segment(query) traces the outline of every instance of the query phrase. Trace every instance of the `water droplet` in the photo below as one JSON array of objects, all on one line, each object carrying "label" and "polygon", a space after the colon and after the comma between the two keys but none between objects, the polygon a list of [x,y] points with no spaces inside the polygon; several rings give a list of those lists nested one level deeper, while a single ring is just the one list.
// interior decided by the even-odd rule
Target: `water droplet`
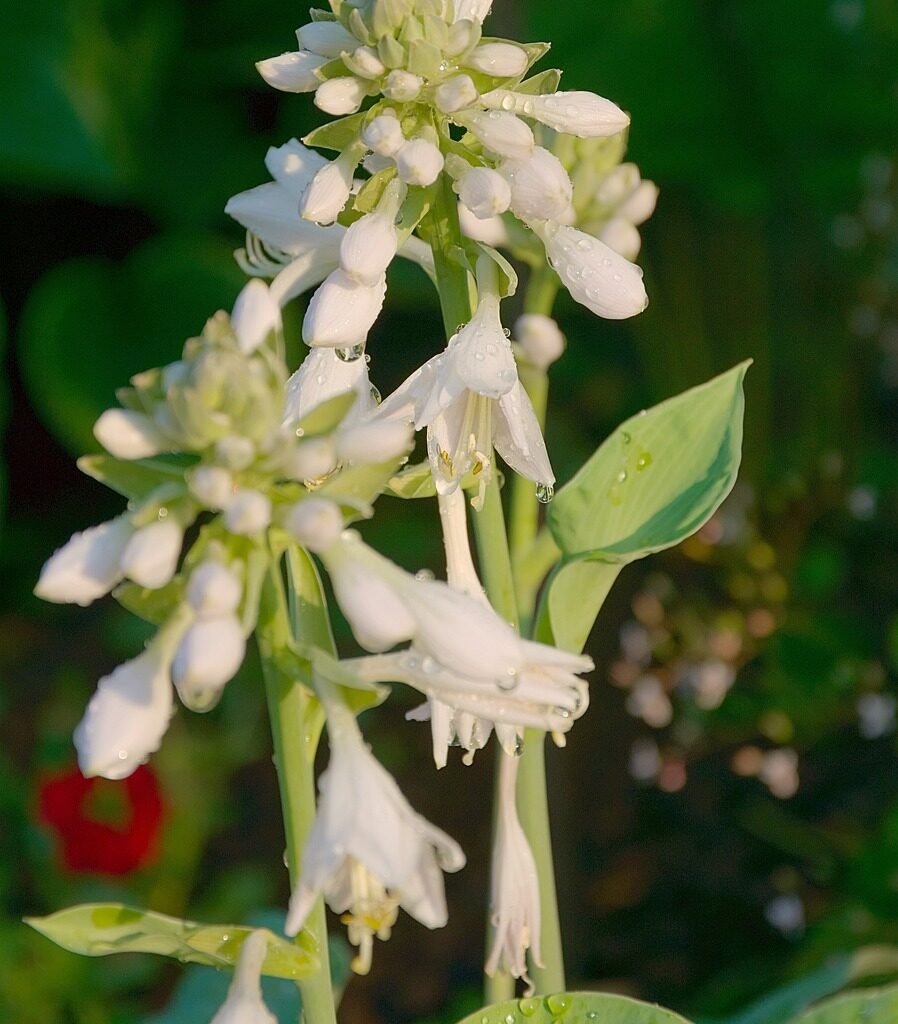
[{"label": "water droplet", "polygon": [[526,1017],[531,1017],[535,1015],[539,1008],[539,1001],[536,999],[521,999],[518,1003],[518,1008],[522,1015]]},{"label": "water droplet", "polygon": [[573,1006],[573,1001],[569,995],[558,994],[548,996],[545,1001],[547,1007],[552,1014],[562,1016]]},{"label": "water droplet", "polygon": [[600,1015],[597,1011],[588,1011],[586,1016],[587,1020],[594,1021],[598,1020]]},{"label": "water droplet", "polygon": [[449,70],[450,66],[449,62],[446,60],[442,60],[439,65],[439,70],[444,73]]},{"label": "water droplet", "polygon": [[632,435],[624,430],[622,433],[622,443],[625,445],[629,445],[632,440]]},{"label": "water droplet", "polygon": [[467,323],[462,323],[458,325],[457,324],[455,332],[456,334],[460,333],[467,327]]},{"label": "water droplet", "polygon": [[295,436],[299,438],[303,437],[305,434],[305,429],[302,427],[297,427],[295,431]]},{"label": "water droplet", "polygon": [[326,378],[323,374],[319,374],[316,378],[316,382],[318,385],[322,385],[326,383]]},{"label": "water droplet", "polygon": [[610,258],[606,257],[602,259],[602,265],[606,267],[611,267],[612,265],[612,261]]},{"label": "water droplet", "polygon": [[289,854],[287,849],[285,848],[282,855],[282,861],[285,867],[289,868]]},{"label": "water droplet", "polygon": [[122,749],[118,751],[117,756],[119,760],[123,761],[127,760],[128,756],[127,750]]},{"label": "water droplet", "polygon": [[510,95],[506,95],[502,100],[501,103],[502,108],[507,111],[510,111],[514,109],[515,103],[514,97]]},{"label": "water droplet", "polygon": [[342,361],[348,363],[354,362],[361,358],[365,352],[365,344],[363,343],[347,348],[336,348],[336,356]]},{"label": "water droplet", "polygon": [[[557,715],[561,718],[566,720],[572,717],[571,711],[568,709],[559,705],[553,708],[553,713]],[[560,1012],[558,1011],[553,1009],[553,1012]]]},{"label": "water droplet", "polygon": [[594,246],[592,240],[588,238],[583,238],[577,241],[577,246],[580,250],[585,252],[592,250]]},{"label": "water droplet", "polygon": [[431,675],[437,672],[439,667],[436,661],[431,656],[426,656],[422,659],[421,668],[424,673]]},{"label": "water droplet", "polygon": [[512,333],[511,329],[510,329],[506,327],[504,329],[503,327],[503,332],[506,338],[510,340]]},{"label": "water droplet", "polygon": [[554,498],[554,487],[551,485],[541,483],[537,485],[536,492],[536,498],[540,503],[547,504]]},{"label": "water droplet", "polygon": [[163,520],[167,518],[169,514],[168,508],[164,507],[160,507],[157,513],[157,517],[159,520]]},{"label": "water droplet", "polygon": [[436,578],[434,572],[429,569],[422,569],[415,573],[415,579],[422,582],[427,581],[432,581]]},{"label": "water droplet", "polygon": [[490,111],[488,115],[489,119],[494,120],[498,120],[500,117],[500,113],[497,111]]},{"label": "water droplet", "polygon": [[624,483],[628,480],[628,475],[626,471],[622,469],[618,474],[616,479],[618,483]]},{"label": "water droplet", "polygon": [[518,686],[519,680],[517,672],[513,669],[509,669],[506,677],[497,679],[496,684],[499,689],[505,692],[511,692]]},{"label": "water droplet", "polygon": [[383,400],[380,392],[378,388],[372,384],[370,386],[370,394],[371,398],[377,405],[381,404]]},{"label": "water droplet", "polygon": [[532,101],[526,100],[523,106],[523,110],[524,114],[529,115],[533,114],[534,107]]},{"label": "water droplet", "polygon": [[653,462],[653,456],[648,452],[642,452],[639,457],[636,463],[636,467],[638,471],[642,471],[649,467]]},{"label": "water droplet", "polygon": [[622,281],[622,277],[620,274],[616,273],[614,274],[613,275],[613,280],[618,283]]},{"label": "water droplet", "polygon": [[514,1015],[509,1013],[505,1016],[504,1020],[505,1024],[515,1024],[516,1019]]}]

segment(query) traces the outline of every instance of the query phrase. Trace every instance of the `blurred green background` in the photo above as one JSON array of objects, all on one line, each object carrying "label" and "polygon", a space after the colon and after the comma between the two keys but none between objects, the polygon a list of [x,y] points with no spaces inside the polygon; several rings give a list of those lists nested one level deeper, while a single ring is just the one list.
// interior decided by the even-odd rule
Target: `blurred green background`
[{"label": "blurred green background", "polygon": [[[631,156],[661,188],[660,208],[645,229],[643,257],[652,303],[646,315],[623,325],[595,321],[565,300],[558,311],[571,345],[554,372],[550,451],[564,481],[621,419],[751,356],[745,468],[738,491],[702,535],[678,551],[627,570],[604,610],[589,647],[597,662],[591,711],[550,766],[570,981],[656,999],[689,1013],[728,1014],[769,986],[809,972],[833,953],[898,939],[898,796],[895,730],[898,653],[898,8],[893,0],[613,0],[593,3],[496,0],[493,34],[554,41],[545,65],[564,68],[566,86],[595,89],[632,112]],[[116,499],[77,473],[72,458],[93,446],[90,426],[131,372],[172,359],[213,310],[230,306],[243,278],[231,257],[243,235],[221,212],[228,196],[266,180],[264,148],[305,133],[320,117],[307,98],[274,94],[258,80],[252,62],[288,49],[306,10],[284,0],[36,0],[0,8],[0,241],[6,374],[0,394],[0,427],[4,432],[0,692],[0,1009],[18,1024],[209,1020],[225,979],[142,959],[79,961],[22,927],[18,918],[89,899],[119,899],[198,919],[244,921],[286,901],[283,843],[259,680],[251,660],[211,716],[178,715],[153,768],[165,807],[161,840],[126,874],[64,867],[62,839],[78,822],[53,829],[40,820],[46,781],[72,769],[71,732],[99,676],[140,648],[144,628],[108,601],[88,610],[41,606],[30,593],[43,559],[73,532],[117,511]],[[403,723],[403,696],[365,723],[378,753],[397,774],[413,804],[463,842],[471,866],[448,882],[453,915],[446,931],[430,935],[405,918],[376,953],[372,976],[347,988],[345,1022],[449,1021],[477,1005],[487,884],[490,756],[432,773],[426,729]],[[395,267],[387,312],[371,337],[373,379],[384,393],[441,344],[433,293],[415,269]],[[384,500],[368,537],[409,568],[441,567],[433,509]],[[121,791],[96,790],[87,811],[96,822],[122,826]]]}]

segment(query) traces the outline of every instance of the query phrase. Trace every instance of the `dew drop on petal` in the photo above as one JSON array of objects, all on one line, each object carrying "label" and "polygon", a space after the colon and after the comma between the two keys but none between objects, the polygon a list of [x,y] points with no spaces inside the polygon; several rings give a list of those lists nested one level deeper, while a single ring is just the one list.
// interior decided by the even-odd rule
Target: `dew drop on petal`
[{"label": "dew drop on petal", "polygon": [[436,578],[434,572],[428,569],[422,569],[415,573],[415,579],[421,582],[432,581]]},{"label": "dew drop on petal", "polygon": [[336,351],[337,358],[344,362],[349,363],[354,362],[361,358],[365,352],[365,345],[363,343],[347,348],[337,348]]},{"label": "dew drop on petal", "polygon": [[547,484],[541,483],[537,485],[536,492],[537,499],[540,503],[547,504],[554,498],[554,486]]}]

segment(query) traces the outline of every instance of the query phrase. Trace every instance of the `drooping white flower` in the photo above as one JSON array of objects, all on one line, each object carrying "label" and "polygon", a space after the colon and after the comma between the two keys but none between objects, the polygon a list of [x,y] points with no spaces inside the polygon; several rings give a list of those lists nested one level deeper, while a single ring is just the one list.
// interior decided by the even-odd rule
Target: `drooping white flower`
[{"label": "drooping white flower", "polygon": [[244,940],[225,1003],[221,1006],[210,1024],[277,1024],[277,1019],[268,1009],[263,1000],[260,983],[263,964],[267,954],[267,940],[264,931],[254,931]]},{"label": "drooping white flower", "polygon": [[94,436],[105,449],[116,458],[130,460],[148,458],[158,454],[170,447],[164,435],[148,415],[134,410],[116,408],[107,410],[99,417],[93,428]]},{"label": "drooping white flower", "polygon": [[326,80],[319,85],[315,93],[314,103],[320,109],[326,113],[336,116],[344,116],[357,112],[368,93],[367,85],[363,80],[355,76],[344,76]]},{"label": "drooping white flower", "polygon": [[444,159],[438,147],[426,139],[416,138],[404,144],[395,155],[397,170],[400,180],[409,185],[427,187],[435,182],[443,169]]},{"label": "drooping white flower", "polygon": [[484,167],[471,167],[455,185],[455,189],[462,204],[481,220],[487,220],[502,214],[509,208],[512,198],[511,189],[506,179],[497,171]]},{"label": "drooping white flower", "polygon": [[335,433],[336,450],[339,460],[345,464],[376,464],[385,463],[408,453],[413,445],[413,432],[410,424],[395,420],[370,420],[343,425]]},{"label": "drooping white flower", "polygon": [[543,371],[560,358],[565,348],[565,339],[557,323],[553,318],[540,314],[533,313],[520,316],[515,323],[513,333],[514,342],[519,348],[521,354],[530,364]]},{"label": "drooping white flower", "polygon": [[352,191],[354,173],[365,151],[357,145],[350,145],[333,161],[324,163],[306,187],[300,199],[299,211],[302,219],[322,225],[332,225],[345,206]]},{"label": "drooping white flower", "polygon": [[373,286],[364,285],[341,269],[337,269],[326,278],[316,291],[308,305],[303,322],[303,340],[311,347],[319,346],[343,349],[350,349],[364,343],[383,306],[387,286],[384,274]]},{"label": "drooping white flower", "polygon": [[497,89],[481,96],[481,103],[489,109],[508,111],[534,119],[558,132],[583,138],[606,137],[618,134],[629,125],[629,117],[613,102],[590,92],[561,92],[545,95],[532,95],[504,89]]},{"label": "drooping white flower", "polygon": [[178,647],[172,667],[172,680],[183,703],[193,711],[209,711],[216,705],[223,689],[239,670],[245,656],[246,642],[241,622],[232,611],[216,615],[204,615],[190,625]]},{"label": "drooping white flower", "polygon": [[531,155],[524,160],[507,160],[498,166],[499,173],[507,180],[511,190],[511,208],[519,219],[527,221],[535,219],[555,221],[564,217],[570,207],[573,196],[573,186],[566,170],[556,156],[542,147],[535,147]]},{"label": "drooping white flower", "polygon": [[272,332],[278,332],[281,328],[281,320],[280,307],[272,296],[268,287],[261,280],[253,279],[241,291],[235,303],[231,317],[231,323],[237,338],[240,349],[245,353],[249,354],[256,350]]},{"label": "drooping white flower", "polygon": [[499,42],[485,42],[477,46],[463,61],[466,66],[496,78],[512,78],[522,75],[527,68],[528,60],[526,51],[521,47],[511,43]]},{"label": "drooping white flower", "polygon": [[170,516],[164,519],[139,528],[131,536],[120,557],[120,567],[123,574],[139,585],[151,589],[158,589],[169,583],[175,574],[183,542],[183,527]]},{"label": "drooping white flower", "polygon": [[534,857],[519,819],[516,806],[516,783],[519,761],[505,754],[500,760],[496,835],[492,855],[490,908],[493,941],[485,966],[486,973],[491,976],[501,969],[528,983],[528,995],[532,993],[533,985],[527,973],[527,952],[537,966],[542,966],[540,947],[541,922],[539,880]]},{"label": "drooping white flower", "polygon": [[314,92],[321,83],[321,79],[314,73],[327,62],[329,58],[307,51],[284,53],[278,56],[257,62],[256,68],[267,84],[281,91],[296,93]]},{"label": "drooping white flower", "polygon": [[610,319],[626,319],[641,312],[649,305],[641,268],[631,263],[602,242],[573,227],[550,222],[535,222],[531,225],[545,244],[548,259],[573,298],[599,316]]},{"label": "drooping white flower", "polygon": [[483,146],[500,157],[517,160],[526,160],[532,155],[535,145],[533,132],[529,125],[514,114],[503,110],[468,112],[454,118],[472,133]]},{"label": "drooping white flower", "polygon": [[133,536],[134,528],[128,516],[121,516],[110,521],[77,533],[62,547],[56,551],[44,565],[34,592],[39,598],[56,603],[74,603],[85,607],[111,591],[125,577],[121,565],[121,556]]},{"label": "drooping white flower", "polygon": [[352,968],[363,975],[370,967],[374,935],[387,939],[400,907],[430,929],[444,926],[447,918],[442,871],[458,871],[466,862],[460,847],[448,836],[412,810],[393,779],[370,752],[349,709],[332,700],[326,704],[331,757],[327,770],[320,776],[318,811],[302,856],[302,874],[291,898],[285,929],[292,936],[300,930],[319,892],[349,926],[349,939],[359,950]]},{"label": "drooping white flower", "polygon": [[348,228],[341,242],[340,261],[342,270],[359,283],[368,287],[378,286],[397,252],[399,240],[396,219],[406,191],[400,183],[395,180],[388,185],[376,210],[361,217]]}]

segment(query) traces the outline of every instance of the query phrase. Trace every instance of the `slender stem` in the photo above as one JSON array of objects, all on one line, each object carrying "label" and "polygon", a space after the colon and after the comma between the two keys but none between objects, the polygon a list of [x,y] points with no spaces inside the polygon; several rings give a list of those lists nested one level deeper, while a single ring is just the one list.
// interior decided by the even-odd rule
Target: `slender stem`
[{"label": "slender stem", "polygon": [[560,281],[554,270],[546,264],[540,268],[533,271],[529,280],[524,300],[524,309],[526,313],[534,313],[546,316],[551,316],[560,287]]},{"label": "slender stem", "polygon": [[458,326],[470,320],[473,309],[470,274],[456,257],[463,256],[461,229],[459,225],[457,202],[447,175],[440,175],[428,224],[431,235],[430,239],[433,252],[437,283],[446,334],[450,337],[455,334]]},{"label": "slender stem", "polygon": [[[278,560],[274,561],[265,584],[259,638],[282,806],[291,886],[295,886],[300,874],[302,853],[315,816],[314,758],[320,726],[313,726],[319,705],[313,694],[294,674],[283,670],[284,656],[290,649],[293,633],[289,607]],[[321,966],[314,976],[299,982],[303,1008],[303,1020],[308,1024],[336,1024],[336,1013],[330,971],[324,901],[319,897],[308,917],[303,930],[314,939]]]}]

